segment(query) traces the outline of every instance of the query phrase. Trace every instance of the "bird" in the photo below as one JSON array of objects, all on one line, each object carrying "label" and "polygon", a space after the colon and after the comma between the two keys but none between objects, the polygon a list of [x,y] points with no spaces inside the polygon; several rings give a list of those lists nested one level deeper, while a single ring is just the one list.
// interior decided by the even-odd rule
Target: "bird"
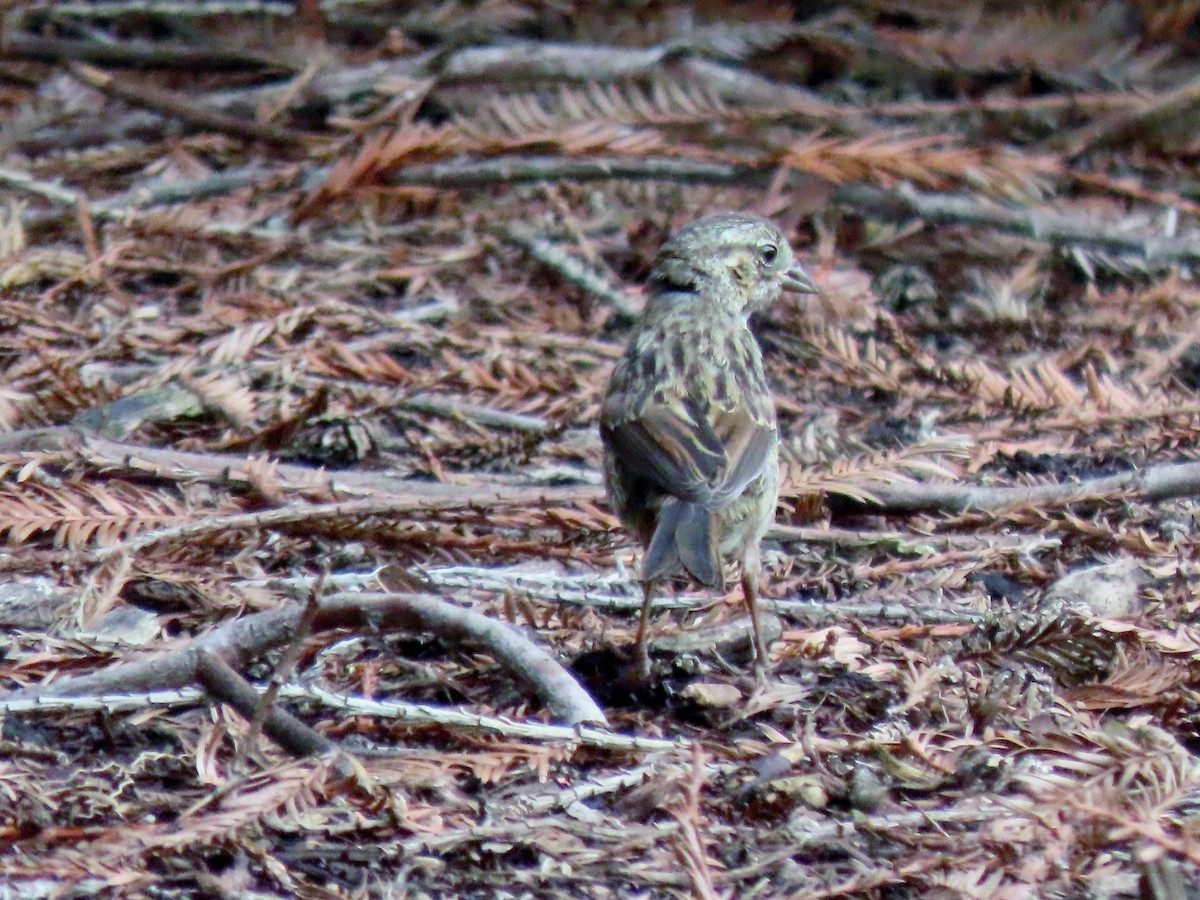
[{"label": "bird", "polygon": [[611,375],[599,416],[607,499],[625,527],[645,548],[640,570],[643,599],[634,649],[635,672],[642,681],[651,675],[646,631],[655,588],[664,578],[683,573],[706,587],[725,589],[725,562],[739,561],[743,594],[753,630],[755,681],[764,684],[767,656],[758,619],[758,584],[761,574],[760,541],[774,520],[779,487],[777,422],[772,394],[765,376],[760,347],[748,324],[751,315],[768,307],[785,290],[818,294],[818,288],[796,260],[785,236],[772,222],[751,214],[728,212],[707,216],[681,228],[660,247],[648,278],[645,306]]}]

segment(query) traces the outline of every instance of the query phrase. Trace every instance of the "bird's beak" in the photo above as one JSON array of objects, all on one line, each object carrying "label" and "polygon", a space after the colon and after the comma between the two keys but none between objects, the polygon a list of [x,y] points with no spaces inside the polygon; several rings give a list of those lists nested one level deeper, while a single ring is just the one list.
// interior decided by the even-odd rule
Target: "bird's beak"
[{"label": "bird's beak", "polygon": [[815,284],[801,266],[797,264],[786,270],[782,276],[782,289],[800,293],[818,294],[819,290]]}]

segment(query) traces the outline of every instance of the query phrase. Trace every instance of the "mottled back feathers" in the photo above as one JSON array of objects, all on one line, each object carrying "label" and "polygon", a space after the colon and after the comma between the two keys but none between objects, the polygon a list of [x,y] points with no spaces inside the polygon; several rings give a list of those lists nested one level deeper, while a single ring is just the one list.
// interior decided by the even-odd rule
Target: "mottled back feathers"
[{"label": "mottled back feathers", "polygon": [[601,435],[606,449],[606,482],[613,507],[647,548],[642,568],[642,580],[653,580],[683,569],[707,586],[723,584],[723,555],[743,552],[748,541],[756,543],[773,517],[777,488],[777,441],[774,408],[757,344],[746,323],[750,314],[775,300],[784,286],[812,291],[806,275],[795,265],[788,242],[771,223],[757,217],[731,213],[706,218],[680,230],[661,250],[653,268],[645,312],[613,374],[601,413]]}]

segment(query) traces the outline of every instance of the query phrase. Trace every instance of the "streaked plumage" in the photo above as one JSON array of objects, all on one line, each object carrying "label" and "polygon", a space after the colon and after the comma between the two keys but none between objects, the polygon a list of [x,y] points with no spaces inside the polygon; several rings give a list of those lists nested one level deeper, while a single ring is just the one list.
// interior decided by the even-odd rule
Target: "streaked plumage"
[{"label": "streaked plumage", "polygon": [[601,412],[601,435],[605,449],[605,475],[610,503],[646,549],[641,572],[645,595],[637,642],[638,664],[647,674],[646,627],[654,585],[659,579],[684,571],[706,586],[724,587],[724,562],[735,559],[741,563],[743,588],[754,628],[757,676],[766,659],[756,614],[759,540],[773,521],[778,489],[778,444],[775,411],[757,342],[748,328],[748,316],[774,302],[783,288],[815,293],[816,288],[795,262],[787,240],[770,222],[755,216],[728,213],[707,217],[682,229],[661,248],[652,271],[645,310],[613,374]]}]

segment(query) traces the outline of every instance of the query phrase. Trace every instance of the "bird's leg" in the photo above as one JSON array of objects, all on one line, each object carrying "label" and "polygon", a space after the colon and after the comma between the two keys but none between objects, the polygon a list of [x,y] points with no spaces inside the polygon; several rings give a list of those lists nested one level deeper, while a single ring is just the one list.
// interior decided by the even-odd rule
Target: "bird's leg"
[{"label": "bird's leg", "polygon": [[741,576],[744,598],[751,621],[754,649],[753,671],[756,683],[761,687],[766,683],[766,668],[769,660],[761,632],[758,611],[758,584],[761,573],[761,560],[758,546],[756,541],[743,555],[741,566]]},{"label": "bird's leg", "polygon": [[647,631],[655,584],[655,580],[651,579],[642,581],[643,595],[643,600],[635,644],[635,664],[637,668],[637,673],[642,680],[648,679],[651,673],[651,668],[648,650]]}]

